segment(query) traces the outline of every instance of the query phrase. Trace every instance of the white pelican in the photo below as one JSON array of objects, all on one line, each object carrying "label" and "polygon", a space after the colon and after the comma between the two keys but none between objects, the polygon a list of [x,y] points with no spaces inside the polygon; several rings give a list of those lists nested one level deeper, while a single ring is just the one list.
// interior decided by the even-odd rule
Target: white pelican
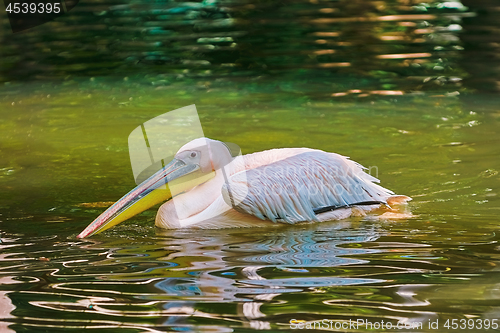
[{"label": "white pelican", "polygon": [[412,200],[408,196],[397,195],[377,184],[379,180],[366,173],[361,165],[341,155],[308,148],[296,148],[274,149],[233,158],[227,145],[222,142],[200,137],[184,145],[177,153],[172,161],[123,197],[105,211],[76,237],[83,238],[103,231],[141,212],[154,205],[172,198],[161,206],[156,217],[156,226],[167,229],[186,228],[221,228],[246,227],[277,223],[316,222],[343,219],[352,215],[364,216],[367,212]]}]

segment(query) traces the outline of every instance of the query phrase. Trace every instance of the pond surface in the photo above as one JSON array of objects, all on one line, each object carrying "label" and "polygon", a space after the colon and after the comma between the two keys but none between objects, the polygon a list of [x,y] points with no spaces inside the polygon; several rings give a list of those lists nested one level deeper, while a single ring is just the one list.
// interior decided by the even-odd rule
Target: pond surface
[{"label": "pond surface", "polygon": [[[95,79],[84,81],[67,81],[63,84],[39,83],[6,86],[0,90],[0,241],[0,331],[5,332],[80,332],[84,329],[99,332],[159,332],[172,331],[221,332],[261,330],[291,330],[290,320],[312,321],[331,320],[328,326],[361,319],[373,323],[422,323],[422,329],[389,329],[385,331],[444,331],[447,319],[474,319],[474,326],[453,331],[480,331],[477,320],[500,319],[499,222],[500,110],[491,96],[449,94],[375,97],[336,96],[324,99],[303,93],[300,86],[225,82],[153,87],[127,80]],[[108,231],[81,241],[74,237],[109,205],[135,186],[128,155],[127,138],[132,129],[158,115],[195,102],[207,137],[239,144],[244,154],[276,147],[310,147],[343,154],[369,168],[370,173],[380,179],[383,186],[414,198],[409,207],[417,217],[398,221],[351,218],[340,221],[256,229],[198,230],[163,231],[154,227],[154,208]],[[340,330],[354,332],[368,330],[365,326]],[[438,320],[439,329],[428,328]]]}]

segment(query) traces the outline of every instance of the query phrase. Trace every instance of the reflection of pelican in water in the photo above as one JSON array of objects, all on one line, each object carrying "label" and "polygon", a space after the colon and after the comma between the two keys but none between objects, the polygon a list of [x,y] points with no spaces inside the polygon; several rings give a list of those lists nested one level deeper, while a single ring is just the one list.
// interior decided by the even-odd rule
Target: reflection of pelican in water
[{"label": "reflection of pelican in water", "polygon": [[[122,328],[151,332],[172,331],[228,330],[237,326],[277,330],[276,325],[288,325],[289,319],[316,318],[322,314],[327,318],[341,321],[361,314],[372,322],[406,320],[425,322],[435,314],[429,306],[428,298],[441,300],[445,292],[436,297],[436,285],[432,283],[425,285],[414,277],[433,272],[432,267],[444,267],[434,262],[408,259],[401,265],[388,258],[407,253],[407,246],[417,246],[419,256],[433,253],[436,249],[426,244],[396,243],[388,242],[391,233],[384,230],[383,224],[368,222],[343,221],[291,226],[286,228],[261,228],[257,234],[241,230],[204,230],[202,234],[189,230],[157,230],[160,236],[131,243],[129,239],[85,242],[82,249],[100,253],[99,258],[94,256],[88,260],[76,260],[71,253],[68,261],[62,263],[66,268],[57,274],[50,272],[53,282],[47,291],[31,294],[30,302],[33,306],[61,314],[40,322],[37,318],[23,317],[42,327],[74,327],[84,322],[87,327]],[[15,300],[26,299],[26,293],[12,292],[9,296],[17,295]],[[410,274],[405,278],[395,278],[395,274]],[[56,321],[61,316],[73,321]],[[297,311],[303,315],[297,318]]]},{"label": "reflection of pelican in water", "polygon": [[[343,219],[353,215],[363,216],[366,212],[408,201],[410,197],[393,195],[391,191],[374,183],[379,181],[363,171],[363,167],[341,155],[305,148],[275,149],[238,157],[233,159],[229,148],[223,142],[201,138],[187,143],[177,153],[173,161],[138,186],[105,211],[77,237],[81,238],[100,232],[125,220],[160,202],[175,197],[161,206],[156,217],[156,225],[161,228],[171,229],[192,227],[203,228],[215,228],[256,226],[272,222],[294,223],[307,221],[312,222]],[[159,190],[166,183],[170,184],[168,189]]]},{"label": "reflection of pelican in water", "polygon": [[[171,268],[170,277],[158,280],[154,286],[166,294],[171,301],[164,303],[163,313],[168,316],[163,325],[185,325],[187,316],[217,319],[227,321],[242,322],[244,326],[257,329],[271,329],[271,321],[266,318],[269,314],[263,305],[286,302],[287,294],[295,294],[324,287],[366,285],[383,282],[383,280],[355,274],[348,276],[317,275],[319,270],[368,264],[367,260],[357,259],[357,255],[380,252],[369,248],[354,248],[347,246],[352,243],[360,244],[375,241],[381,236],[380,231],[373,224],[357,223],[355,228],[349,221],[340,223],[332,224],[318,224],[301,227],[297,226],[279,231],[273,228],[265,228],[257,235],[249,235],[243,231],[233,230],[229,233],[223,233],[218,230],[209,230],[194,239],[191,232],[179,230],[175,231],[159,230],[159,234],[167,237],[162,242],[172,253],[163,259],[173,263],[188,257],[193,259],[187,267]],[[237,316],[220,313],[216,310],[208,311],[199,303],[232,303],[236,308]],[[174,277],[185,271],[193,272],[192,277]],[[186,242],[178,241],[187,237]],[[161,300],[167,299],[159,294]],[[157,295],[152,295],[152,301]]]}]

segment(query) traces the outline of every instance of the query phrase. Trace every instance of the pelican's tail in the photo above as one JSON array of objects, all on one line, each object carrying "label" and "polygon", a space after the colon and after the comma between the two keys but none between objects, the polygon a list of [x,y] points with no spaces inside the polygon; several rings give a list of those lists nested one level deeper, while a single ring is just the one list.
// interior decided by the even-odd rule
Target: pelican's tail
[{"label": "pelican's tail", "polygon": [[407,203],[407,202],[412,200],[413,199],[409,197],[404,195],[391,195],[391,196],[387,198],[387,204],[390,206],[399,205]]}]

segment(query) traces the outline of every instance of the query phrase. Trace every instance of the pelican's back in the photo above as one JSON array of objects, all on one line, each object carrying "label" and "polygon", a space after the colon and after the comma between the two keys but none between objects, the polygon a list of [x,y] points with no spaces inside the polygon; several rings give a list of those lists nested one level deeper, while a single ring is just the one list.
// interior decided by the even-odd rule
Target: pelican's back
[{"label": "pelican's back", "polygon": [[263,163],[258,166],[245,171],[245,175],[241,172],[232,175],[222,188],[222,192],[226,202],[231,203],[236,210],[263,219],[268,219],[274,222],[281,221],[292,223],[303,221],[318,221],[317,213],[321,208],[330,207],[342,207],[364,202],[374,202],[385,203],[393,193],[377,184],[379,180],[363,171],[364,167],[342,155],[315,150],[301,149],[286,153],[283,148],[282,156],[292,155],[268,164]]}]

